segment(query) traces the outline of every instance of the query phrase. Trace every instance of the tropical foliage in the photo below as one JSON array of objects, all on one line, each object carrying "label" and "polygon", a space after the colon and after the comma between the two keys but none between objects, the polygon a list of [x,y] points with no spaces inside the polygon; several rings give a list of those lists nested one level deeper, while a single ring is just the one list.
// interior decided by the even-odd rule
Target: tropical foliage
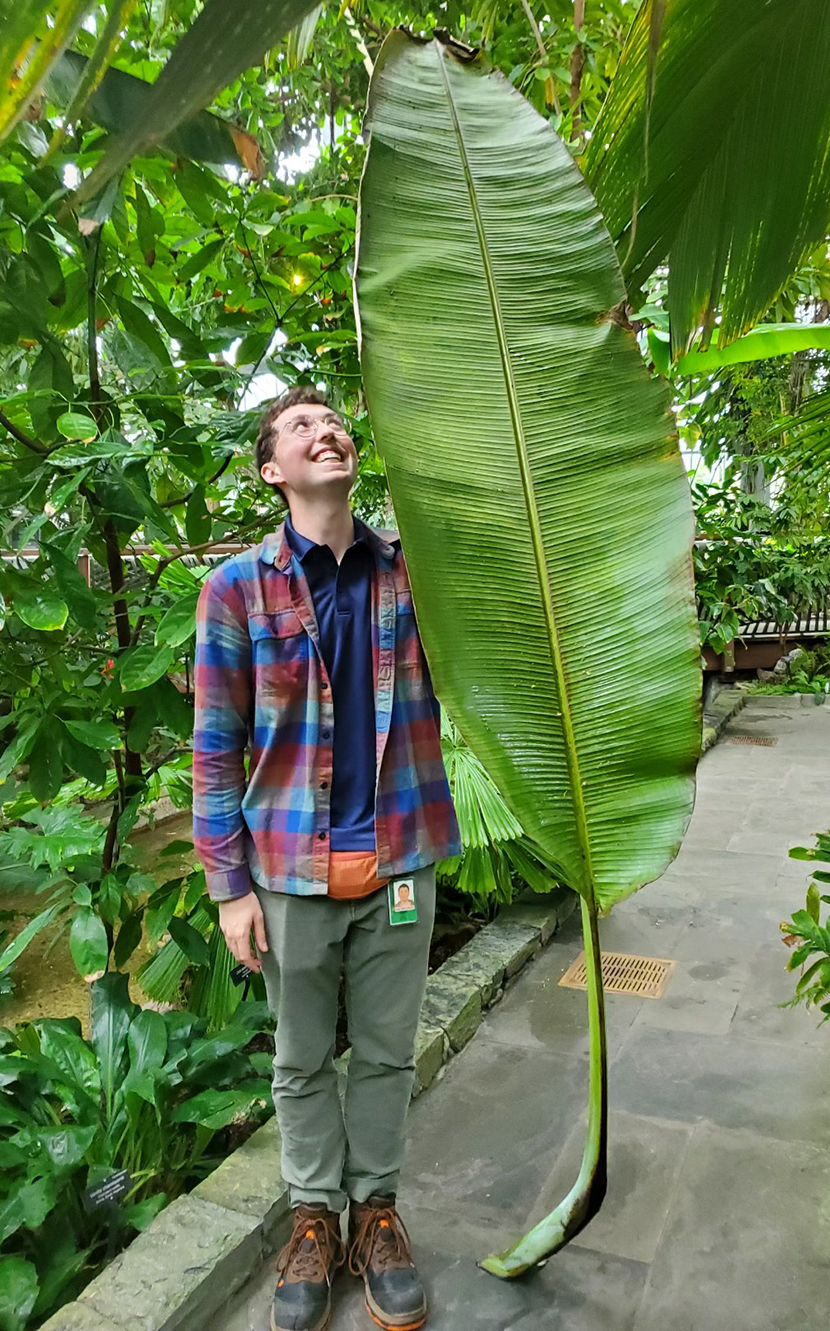
[{"label": "tropical foliage", "polygon": [[830,107],[822,91],[830,74],[830,15],[824,5],[804,0],[645,0],[639,9],[585,157],[585,171],[618,247],[632,301],[659,264],[669,261],[667,307],[671,317],[673,348],[686,351],[702,324],[707,342],[720,310],[719,341],[723,345],[753,326],[773,303],[794,271],[825,237],[830,216]]},{"label": "tropical foliage", "polygon": [[[224,1130],[234,1123],[261,1120],[270,1101],[269,1054],[247,1052],[248,1045],[268,1020],[265,1005],[246,1005],[238,1019],[217,1036],[207,1037],[204,1023],[187,1013],[140,1010],[128,997],[126,976],[113,973],[93,984],[90,1039],[83,1039],[78,1019],[40,1019],[12,1030],[0,1028],[0,1083],[4,1092],[0,1122],[0,1245],[0,1313],[3,1327],[15,1331],[38,1322],[80,1290],[109,1259],[168,1202],[214,1167],[227,1147]],[[123,1198],[100,1208],[92,1205],[89,1190],[126,1169]]]},{"label": "tropical foliage", "polygon": [[[377,0],[319,6],[288,0],[227,5],[218,0],[0,1],[0,277],[0,484],[5,559],[0,567],[0,889],[14,907],[25,888],[28,925],[0,943],[0,991],[9,984],[15,957],[36,933],[66,941],[82,976],[137,965],[145,993],[189,1004],[215,1031],[240,1002],[201,877],[177,846],[147,869],[132,842],[161,799],[188,807],[193,609],[202,578],[227,547],[256,541],[280,516],[249,465],[258,404],[282,383],[322,382],[351,423],[361,457],[355,507],[364,518],[389,522],[392,506],[360,386],[352,289],[358,187],[366,153],[361,128],[371,70],[389,30],[400,24],[428,34],[438,25],[487,55],[584,166],[617,249],[627,287],[598,275],[603,313],[614,305],[614,326],[596,334],[619,349],[632,329],[651,370],[670,385],[683,446],[697,469],[698,532],[710,542],[696,553],[705,635],[721,643],[743,618],[804,603],[826,588],[830,442],[826,362],[829,286],[826,98],[828,20],[817,0],[571,0],[414,4]],[[541,888],[552,871],[574,878],[574,846],[540,815],[549,793],[531,781],[514,808],[497,794],[481,763],[495,764],[493,735],[474,734],[476,757],[447,722],[444,746],[469,851],[447,876],[489,909],[520,879]],[[577,448],[565,488],[551,495],[566,530],[593,511],[608,525],[603,475]],[[582,430],[610,409],[602,369],[558,384]],[[541,567],[524,552],[513,591],[486,629],[511,634]],[[500,505],[489,489],[493,541],[510,561],[517,493]],[[38,1236],[14,1250],[8,1281],[28,1300]],[[479,499],[477,454],[446,529],[464,524]],[[599,636],[568,662],[579,680],[603,681]],[[424,275],[440,255],[434,219],[421,236]],[[470,394],[480,367],[466,355],[450,368]],[[515,670],[511,694],[517,714],[534,705],[535,676],[521,692]],[[397,515],[412,540],[415,496],[405,492]],[[585,583],[579,616],[609,589]],[[500,369],[482,391],[480,419],[488,417]],[[666,384],[636,390],[666,407]],[[441,430],[458,399],[454,384],[442,404]],[[573,549],[596,559],[590,531]],[[642,658],[643,679],[653,667],[654,636]],[[516,209],[524,205],[524,178],[515,179]],[[606,239],[597,273],[611,272]],[[702,484],[707,467],[718,470],[714,489]],[[480,564],[467,577],[478,598]],[[573,266],[584,289],[585,256]]]},{"label": "tropical foliage", "polygon": [[[789,971],[801,970],[795,995],[788,1006],[803,1004],[808,1008],[817,1007],[823,1014],[823,1022],[830,1020],[830,912],[821,925],[821,904],[830,905],[830,896],[821,889],[830,883],[830,870],[817,869],[812,872],[812,881],[808,890],[805,909],[795,912],[791,920],[781,925],[785,943],[793,949],[787,964]],[[790,858],[811,862],[830,863],[830,832],[819,833],[814,847],[796,847],[790,850]]]},{"label": "tropical foliage", "polygon": [[721,654],[747,624],[757,619],[784,625],[826,604],[830,587],[830,539],[813,531],[785,505],[772,506],[760,498],[724,484],[713,484],[694,487],[699,537],[694,550],[695,585],[699,603],[701,641]]}]

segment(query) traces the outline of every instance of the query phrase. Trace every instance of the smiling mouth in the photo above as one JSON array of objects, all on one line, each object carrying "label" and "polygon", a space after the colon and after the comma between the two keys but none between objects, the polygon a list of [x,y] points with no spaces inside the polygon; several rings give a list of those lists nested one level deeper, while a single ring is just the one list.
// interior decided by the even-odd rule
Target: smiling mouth
[{"label": "smiling mouth", "polygon": [[331,449],[327,449],[319,454],[313,459],[314,463],[319,463],[329,461],[343,462],[345,460],[341,454],[335,450]]}]

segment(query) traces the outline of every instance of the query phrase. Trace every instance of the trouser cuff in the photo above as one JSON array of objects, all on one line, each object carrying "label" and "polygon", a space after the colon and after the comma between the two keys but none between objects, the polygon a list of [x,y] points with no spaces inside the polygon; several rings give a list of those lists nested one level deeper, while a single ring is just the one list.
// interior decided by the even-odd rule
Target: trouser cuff
[{"label": "trouser cuff", "polygon": [[346,1185],[349,1201],[364,1203],[373,1195],[396,1195],[398,1190],[399,1174],[397,1173],[373,1179],[362,1178]]},{"label": "trouser cuff", "polygon": [[348,1198],[343,1190],[330,1191],[300,1188],[289,1186],[289,1204],[292,1209],[301,1204],[316,1206],[323,1205],[329,1210],[338,1214],[345,1210],[348,1203]]}]

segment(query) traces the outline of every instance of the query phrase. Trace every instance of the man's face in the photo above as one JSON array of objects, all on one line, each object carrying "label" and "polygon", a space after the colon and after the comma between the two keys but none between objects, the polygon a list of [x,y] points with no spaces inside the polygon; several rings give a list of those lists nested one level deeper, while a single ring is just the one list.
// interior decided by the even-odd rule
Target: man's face
[{"label": "man's face", "polygon": [[295,404],[282,412],[272,426],[273,451],[271,460],[262,465],[261,474],[266,483],[279,485],[289,497],[295,495],[311,498],[327,490],[343,490],[347,496],[357,476],[358,461],[355,446],[340,418],[330,407],[319,404]]}]

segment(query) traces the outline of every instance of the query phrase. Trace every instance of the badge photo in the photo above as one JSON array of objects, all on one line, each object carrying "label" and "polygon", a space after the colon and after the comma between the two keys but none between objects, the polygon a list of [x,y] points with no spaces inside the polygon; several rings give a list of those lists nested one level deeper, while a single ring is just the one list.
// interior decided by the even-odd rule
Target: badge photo
[{"label": "badge photo", "polygon": [[403,876],[390,880],[388,887],[389,911],[390,924],[394,925],[417,922],[417,909],[414,880],[412,876]]}]

